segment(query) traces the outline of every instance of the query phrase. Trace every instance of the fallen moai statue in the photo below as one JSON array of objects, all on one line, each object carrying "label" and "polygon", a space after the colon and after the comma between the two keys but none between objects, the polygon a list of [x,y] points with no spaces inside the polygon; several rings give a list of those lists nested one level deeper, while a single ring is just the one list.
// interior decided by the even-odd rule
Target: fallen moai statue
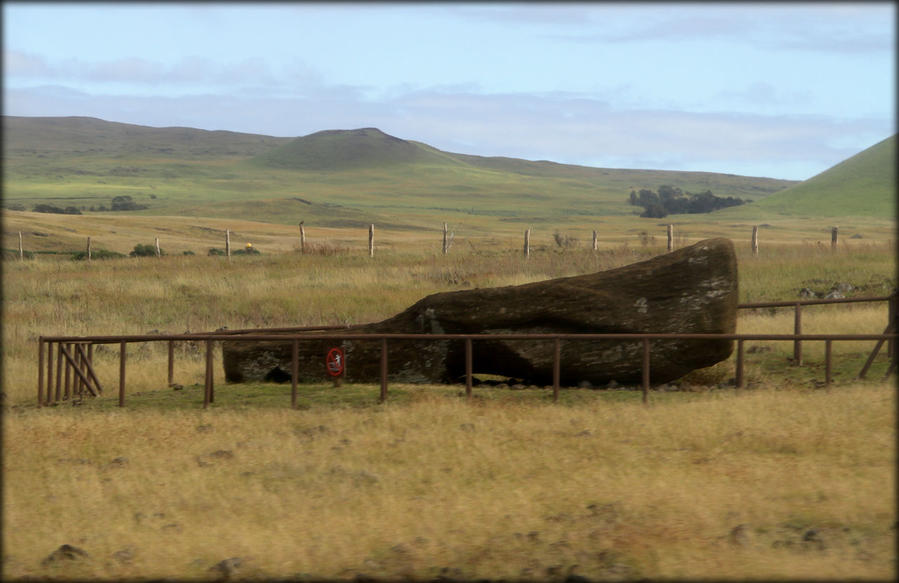
[{"label": "fallen moai statue", "polygon": [[[427,296],[402,312],[384,321],[341,329],[332,340],[299,341],[299,382],[320,382],[329,378],[325,366],[326,354],[334,347],[340,346],[345,354],[345,379],[350,382],[378,382],[380,375],[381,343],[377,340],[339,340],[340,333],[463,334],[735,333],[738,286],[736,259],[730,239],[715,238],[634,264],[602,272],[514,286],[445,292]],[[613,380],[620,384],[642,382],[642,342],[627,340],[561,340],[561,383],[567,387],[586,382],[598,387]],[[458,382],[465,379],[465,341],[453,340],[390,340],[388,350],[390,382],[424,383]],[[473,372],[504,376],[539,385],[552,384],[555,340],[517,340],[476,339],[472,342]],[[225,377],[228,382],[291,380],[292,342],[276,341],[223,342]],[[695,369],[708,367],[731,356],[732,340],[663,340],[651,341],[651,384],[672,381]]]}]

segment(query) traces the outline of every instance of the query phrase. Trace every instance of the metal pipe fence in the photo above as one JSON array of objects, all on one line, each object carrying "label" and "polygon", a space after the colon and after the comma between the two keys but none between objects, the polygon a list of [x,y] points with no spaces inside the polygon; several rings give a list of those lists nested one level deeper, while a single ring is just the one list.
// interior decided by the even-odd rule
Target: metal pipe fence
[{"label": "metal pipe fence", "polygon": [[[473,342],[496,340],[553,340],[553,400],[558,401],[561,372],[561,342],[583,340],[641,341],[642,347],[642,380],[643,402],[648,403],[651,365],[651,341],[656,340],[726,340],[737,341],[734,386],[742,388],[745,382],[745,341],[792,341],[794,345],[794,364],[801,364],[801,342],[806,341],[823,341],[825,345],[825,386],[832,384],[832,344],[836,341],[876,341],[876,345],[857,378],[864,378],[881,347],[888,342],[890,359],[887,376],[896,369],[896,311],[897,295],[879,297],[827,299],[739,304],[738,309],[794,307],[794,334],[607,333],[597,334],[451,334],[353,333],[349,327],[337,326],[228,330],[204,333],[89,336],[43,336],[39,338],[37,386],[38,406],[44,406],[73,398],[82,399],[85,393],[95,396],[102,394],[102,387],[93,366],[94,345],[119,344],[118,405],[124,407],[126,391],[126,356],[128,343],[167,342],[168,363],[167,374],[169,386],[174,382],[174,343],[179,342],[205,343],[204,409],[214,402],[214,344],[225,340],[229,342],[273,341],[292,342],[291,388],[291,407],[297,407],[298,348],[301,341],[332,340],[368,340],[381,342],[379,402],[386,400],[388,389],[388,341],[395,340],[440,341],[457,340],[465,342],[465,390],[468,397],[472,396],[473,376]],[[815,304],[834,304],[889,301],[889,323],[882,334],[801,334],[801,306]]]},{"label": "metal pipe fence", "polygon": [[[381,342],[380,379],[380,401],[386,400],[388,389],[388,347],[391,340],[441,341],[456,340],[465,342],[466,395],[470,397],[472,393],[473,362],[471,344],[477,341],[506,340],[554,340],[553,377],[553,400],[557,402],[560,387],[561,341],[597,340],[638,341],[642,342],[642,380],[643,402],[648,402],[651,366],[651,343],[655,340],[728,340],[737,341],[735,383],[736,388],[744,387],[744,342],[749,341],[825,341],[825,385],[831,385],[832,343],[836,341],[875,341],[896,340],[896,334],[681,334],[674,333],[572,334],[385,334],[332,333],[328,334],[244,334],[227,337],[228,342],[272,341],[292,343],[291,390],[291,406],[296,408],[298,367],[297,360],[297,348],[300,342],[325,340],[338,341],[348,340],[377,341]],[[169,341],[184,341],[205,342],[205,359],[204,408],[214,401],[214,343],[223,339],[221,334],[185,334],[78,337],[43,337],[39,338],[38,381],[38,405],[46,405],[68,399],[70,392],[70,382],[67,374],[64,383],[60,380],[61,358],[57,358],[57,370],[55,387],[49,374],[44,387],[44,345],[49,356],[47,369],[52,370],[53,364],[52,357],[54,345],[67,361],[66,372],[71,368],[85,386],[91,386],[91,394],[98,395],[101,390],[95,375],[79,373],[80,362],[71,357],[67,346],[78,343],[107,344],[120,344],[119,406],[124,406],[125,397],[126,349],[128,343]],[[92,372],[90,363],[84,362],[85,367]],[[896,367],[893,360],[890,372]],[[56,398],[51,397],[55,388]]]}]

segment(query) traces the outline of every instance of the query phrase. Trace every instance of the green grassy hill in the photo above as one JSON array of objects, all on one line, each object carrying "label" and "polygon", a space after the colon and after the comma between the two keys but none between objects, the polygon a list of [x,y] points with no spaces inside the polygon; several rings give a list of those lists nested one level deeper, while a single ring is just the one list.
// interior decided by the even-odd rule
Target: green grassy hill
[{"label": "green grassy hill", "polygon": [[784,216],[826,217],[865,216],[884,218],[895,217],[896,209],[896,136],[894,135],[849,158],[827,170],[801,183],[783,190],[752,205],[719,211],[722,217],[745,217],[751,215],[762,217],[777,215]]},{"label": "green grassy hill", "polygon": [[88,118],[29,118],[4,116],[4,206],[29,210],[37,203],[77,207],[87,214],[107,214],[112,197],[127,195],[148,209],[128,212],[140,216],[230,217],[285,224],[306,220],[322,226],[361,226],[372,222],[407,229],[432,229],[436,221],[468,221],[485,225],[498,222],[564,225],[568,222],[630,216],[636,210],[626,202],[630,190],[669,184],[688,191],[712,190],[715,194],[760,200],[797,182],[714,173],[595,168],[499,157],[485,157],[445,152],[423,143],[392,137],[374,128],[323,131],[295,139],[185,128],[152,128]]}]

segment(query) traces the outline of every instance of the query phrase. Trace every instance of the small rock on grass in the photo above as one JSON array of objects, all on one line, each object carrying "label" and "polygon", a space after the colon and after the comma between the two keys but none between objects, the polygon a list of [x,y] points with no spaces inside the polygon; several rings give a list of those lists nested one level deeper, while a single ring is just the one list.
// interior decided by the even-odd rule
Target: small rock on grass
[{"label": "small rock on grass", "polygon": [[41,564],[45,566],[60,562],[61,561],[75,561],[88,558],[89,554],[82,549],[68,544],[63,544],[44,559]]}]

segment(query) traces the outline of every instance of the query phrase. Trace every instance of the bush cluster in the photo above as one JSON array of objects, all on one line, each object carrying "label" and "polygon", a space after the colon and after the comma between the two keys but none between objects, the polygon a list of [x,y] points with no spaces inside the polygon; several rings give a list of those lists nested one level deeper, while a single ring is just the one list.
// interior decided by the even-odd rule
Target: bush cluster
[{"label": "bush cluster", "polygon": [[639,216],[647,218],[662,218],[670,214],[691,214],[706,213],[725,208],[744,204],[746,201],[733,197],[717,197],[709,190],[696,194],[688,192],[684,192],[679,188],[667,185],[663,185],[658,188],[658,193],[648,189],[640,189],[639,192],[633,190],[630,192],[629,203],[634,206],[640,206],[645,210]]},{"label": "bush cluster", "polygon": [[34,212],[58,214],[81,215],[81,211],[77,207],[71,206],[63,208],[54,205],[43,203],[34,206],[32,210]]}]

